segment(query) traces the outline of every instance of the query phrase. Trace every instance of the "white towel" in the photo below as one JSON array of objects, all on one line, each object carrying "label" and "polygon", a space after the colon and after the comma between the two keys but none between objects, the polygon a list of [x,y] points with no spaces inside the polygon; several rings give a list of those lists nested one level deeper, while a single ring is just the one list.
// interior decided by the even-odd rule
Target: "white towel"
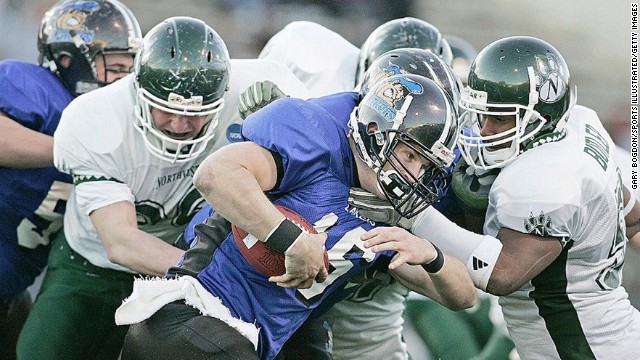
[{"label": "white towel", "polygon": [[190,276],[183,276],[176,279],[151,278],[147,279],[135,279],[132,293],[115,312],[115,320],[117,325],[127,325],[140,322],[148,318],[165,305],[175,301],[184,299],[186,304],[190,305],[199,310],[203,315],[217,318],[223,321],[240,332],[244,336],[252,342],[257,350],[259,329],[255,325],[233,317],[227,307],[222,303],[220,299],[214,296],[203,287],[198,280]]}]

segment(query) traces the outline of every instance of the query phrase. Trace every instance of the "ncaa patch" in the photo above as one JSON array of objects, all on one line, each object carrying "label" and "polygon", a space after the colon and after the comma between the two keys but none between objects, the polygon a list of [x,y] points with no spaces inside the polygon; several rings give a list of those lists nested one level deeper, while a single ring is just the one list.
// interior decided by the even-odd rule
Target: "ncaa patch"
[{"label": "ncaa patch", "polygon": [[241,125],[236,123],[229,125],[226,130],[226,136],[229,142],[232,143],[237,142],[241,142],[242,140],[241,129]]}]

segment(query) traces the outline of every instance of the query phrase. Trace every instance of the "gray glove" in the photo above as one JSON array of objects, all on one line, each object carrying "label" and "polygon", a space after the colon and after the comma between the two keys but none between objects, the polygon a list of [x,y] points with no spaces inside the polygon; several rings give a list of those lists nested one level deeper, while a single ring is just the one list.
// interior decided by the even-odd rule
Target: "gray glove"
[{"label": "gray glove", "polygon": [[401,216],[387,200],[380,199],[375,195],[361,188],[352,187],[349,192],[348,203],[358,209],[358,214],[373,221],[401,227],[405,229],[410,229],[416,217],[410,218],[406,218]]},{"label": "gray glove", "polygon": [[257,81],[242,92],[239,96],[238,110],[240,114],[240,116],[243,120],[248,116],[271,103],[272,102],[281,98],[288,97],[288,95],[284,94],[276,84],[268,80],[263,81]]},{"label": "gray glove", "polygon": [[464,158],[460,158],[454,169],[452,181],[452,188],[464,210],[474,214],[478,214],[485,215],[488,204],[488,195],[492,185],[498,174],[501,169],[494,169],[486,170],[474,168],[466,163]]}]

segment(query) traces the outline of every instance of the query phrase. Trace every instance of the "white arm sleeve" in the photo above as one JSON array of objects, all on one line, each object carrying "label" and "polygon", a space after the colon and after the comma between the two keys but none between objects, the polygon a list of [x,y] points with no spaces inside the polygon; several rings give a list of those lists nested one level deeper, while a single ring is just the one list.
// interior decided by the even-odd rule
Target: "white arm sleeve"
[{"label": "white arm sleeve", "polygon": [[478,234],[465,230],[449,220],[434,208],[430,206],[417,217],[411,229],[412,233],[417,236],[429,240],[443,251],[461,260],[466,266],[476,287],[485,291],[490,276],[502,248],[502,243],[497,239],[491,236]]}]

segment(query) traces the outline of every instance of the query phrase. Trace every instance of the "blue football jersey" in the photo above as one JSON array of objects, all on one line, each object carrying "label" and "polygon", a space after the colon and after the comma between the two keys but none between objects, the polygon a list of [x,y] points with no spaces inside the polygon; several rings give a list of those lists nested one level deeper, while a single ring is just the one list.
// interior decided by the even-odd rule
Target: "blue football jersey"
[{"label": "blue football jersey", "polygon": [[268,278],[257,271],[243,258],[231,234],[217,250],[210,265],[198,275],[199,281],[214,295],[220,298],[235,316],[249,323],[255,323],[260,330],[258,353],[262,359],[271,359],[276,356],[285,342],[321,303],[328,297],[333,304],[349,294],[345,287],[349,278],[360,273],[375,262],[393,256],[392,252],[375,254],[363,248],[360,235],[375,225],[357,215],[357,211],[347,205],[348,191],[354,185],[356,169],[354,159],[348,143],[348,122],[350,114],[357,103],[357,93],[348,92],[305,101],[293,98],[281,99],[247,118],[243,125],[242,133],[245,140],[253,142],[279,155],[282,159],[283,170],[276,187],[268,193],[278,198],[273,202],[293,210],[313,224],[329,215],[338,221],[327,230],[328,237],[326,244],[331,265],[328,279],[322,283],[316,283],[309,289],[285,289],[268,282]]},{"label": "blue football jersey", "polygon": [[[10,297],[26,289],[45,266],[48,246],[50,236],[62,227],[62,218],[72,178],[52,167],[25,169],[0,167],[0,232],[2,236],[0,243],[0,297]],[[32,130],[52,136],[58,125],[62,111],[73,98],[72,96],[54,74],[38,65],[15,61],[0,61],[0,110],[20,124]],[[32,251],[20,251],[19,244]]]}]

